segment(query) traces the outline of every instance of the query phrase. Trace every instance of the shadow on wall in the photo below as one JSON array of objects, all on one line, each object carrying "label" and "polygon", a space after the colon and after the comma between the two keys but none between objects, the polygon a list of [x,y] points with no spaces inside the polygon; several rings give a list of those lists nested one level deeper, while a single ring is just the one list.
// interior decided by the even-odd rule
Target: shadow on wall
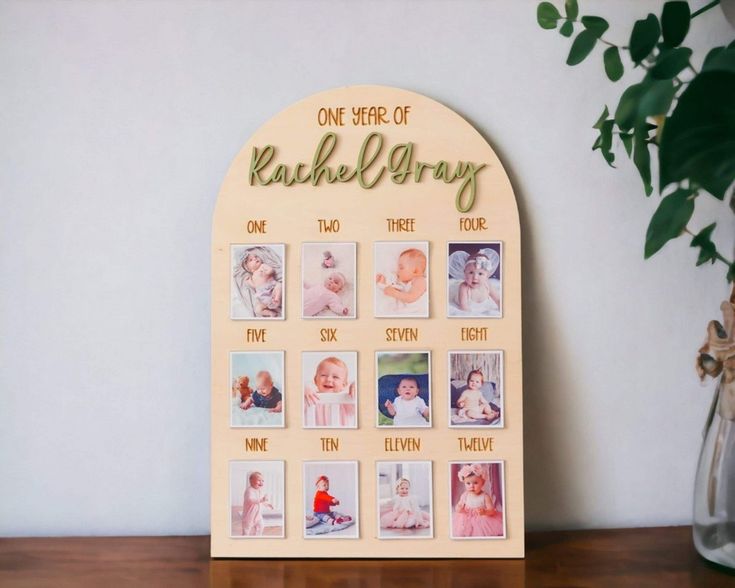
[{"label": "shadow on wall", "polygon": [[584,494],[583,479],[573,468],[573,461],[566,457],[579,451],[579,444],[569,427],[569,419],[562,418],[565,396],[564,391],[572,389],[573,379],[569,367],[569,359],[574,354],[565,348],[564,338],[557,336],[565,330],[549,310],[547,297],[543,294],[553,289],[552,276],[542,271],[543,255],[539,249],[525,204],[520,182],[515,176],[502,150],[490,140],[491,135],[483,127],[462,114],[488,141],[500,159],[512,185],[517,202],[521,229],[522,265],[523,368],[524,410],[524,477],[526,529],[531,531],[574,527],[579,497]]}]

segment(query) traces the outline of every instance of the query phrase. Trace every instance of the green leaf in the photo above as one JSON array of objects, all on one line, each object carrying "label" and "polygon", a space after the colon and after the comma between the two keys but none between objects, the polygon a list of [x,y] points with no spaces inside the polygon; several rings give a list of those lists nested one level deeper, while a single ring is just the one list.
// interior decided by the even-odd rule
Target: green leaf
[{"label": "green leaf", "polygon": [[581,63],[590,53],[594,47],[597,41],[597,36],[588,30],[584,30],[578,34],[573,42],[566,64],[572,66]]},{"label": "green leaf", "polygon": [[612,147],[612,138],[614,122],[613,120],[606,120],[603,124],[600,130],[600,147],[602,155],[610,167],[615,167],[613,164],[615,156],[611,149]]},{"label": "green leaf", "polygon": [[631,58],[636,65],[643,61],[651,52],[657,44],[660,33],[660,28],[658,20],[655,15],[649,14],[646,19],[636,21],[633,28],[629,44],[629,49]]},{"label": "green leaf", "polygon": [[705,263],[709,262],[713,265],[717,259],[716,252],[716,248],[714,244],[710,243],[705,246],[700,248],[700,250],[696,264],[698,266],[702,265]]},{"label": "green leaf", "polygon": [[604,51],[603,57],[605,69],[605,71],[608,77],[611,81],[618,81],[622,76],[624,71],[619,52],[618,47],[610,47]]},{"label": "green leaf", "polygon": [[620,138],[623,144],[627,154],[630,158],[632,152],[633,146],[633,134],[628,134],[620,133]]},{"label": "green leaf", "polygon": [[677,47],[660,55],[656,63],[651,69],[649,73],[652,78],[657,79],[672,79],[688,66],[692,53],[691,48],[681,47]]},{"label": "green leaf", "polygon": [[650,161],[650,154],[648,150],[648,131],[641,127],[636,127],[633,136],[633,161],[643,182],[646,196],[650,196],[652,192]]},{"label": "green leaf", "polygon": [[641,97],[645,91],[644,83],[640,83],[629,86],[622,94],[617,107],[614,118],[617,125],[624,131],[630,130],[634,126],[637,119],[638,105]]},{"label": "green leaf", "polygon": [[581,21],[586,30],[590,31],[592,33],[599,39],[609,27],[608,22],[604,19],[600,17],[594,16],[582,16]]},{"label": "green leaf", "polygon": [[644,256],[647,260],[657,252],[670,240],[680,236],[686,227],[694,211],[694,201],[691,190],[685,189],[680,189],[663,198],[652,218],[647,229]]},{"label": "green leaf", "polygon": [[637,120],[643,122],[648,116],[666,115],[670,107],[677,90],[673,84],[672,80],[656,80],[644,85],[644,91],[640,98],[637,113]]},{"label": "green leaf", "polygon": [[727,278],[728,282],[732,282],[735,281],[735,263],[733,263],[729,265],[729,266],[726,278]]},{"label": "green leaf", "polygon": [[568,20],[563,23],[559,30],[560,34],[565,37],[569,37],[573,34],[574,30],[573,23]]},{"label": "green leaf", "polygon": [[699,247],[700,251],[696,265],[698,266],[708,262],[714,263],[717,258],[717,252],[715,244],[711,241],[711,236],[717,223],[712,223],[703,229],[696,235],[693,238],[690,244],[691,247]]},{"label": "green leaf", "polygon": [[681,44],[688,32],[690,24],[690,9],[687,1],[669,1],[664,4],[661,20],[661,24],[664,42],[671,47],[676,47]]},{"label": "green leaf", "polygon": [[545,29],[555,29],[557,25],[557,21],[562,17],[555,6],[549,2],[542,2],[538,5],[537,12],[537,21],[540,26]]},{"label": "green leaf", "polygon": [[696,76],[682,93],[661,135],[659,155],[660,185],[662,189],[670,183],[687,179],[701,186],[711,194],[721,200],[735,179],[735,74],[727,71],[706,71]]},{"label": "green leaf", "polygon": [[702,67],[702,71],[706,71],[709,63],[720,53],[725,50],[725,46],[719,46],[711,49],[704,58]]},{"label": "green leaf", "polygon": [[622,94],[617,107],[614,119],[620,130],[627,131],[635,127],[644,130],[656,129],[657,125],[647,124],[646,117],[667,114],[677,90],[671,80],[659,80],[645,79],[641,83],[630,86]]},{"label": "green leaf", "polygon": [[576,20],[578,16],[579,11],[578,4],[577,0],[565,0],[565,15],[568,20]]},{"label": "green leaf", "polygon": [[592,128],[599,129],[601,129],[602,125],[607,119],[609,115],[609,111],[606,105],[602,113]]},{"label": "green leaf", "polygon": [[691,246],[700,246],[705,243],[711,240],[711,236],[717,223],[712,223],[703,229],[696,235],[692,238]]},{"label": "green leaf", "polygon": [[710,51],[705,59],[702,69],[703,72],[718,71],[725,71],[735,73],[735,47],[729,49],[729,47],[712,55],[715,50]]},{"label": "green leaf", "polygon": [[713,264],[717,261],[716,253],[716,249],[713,243],[711,246],[701,248],[698,257],[696,264],[698,266],[702,265],[705,263],[709,262]]}]

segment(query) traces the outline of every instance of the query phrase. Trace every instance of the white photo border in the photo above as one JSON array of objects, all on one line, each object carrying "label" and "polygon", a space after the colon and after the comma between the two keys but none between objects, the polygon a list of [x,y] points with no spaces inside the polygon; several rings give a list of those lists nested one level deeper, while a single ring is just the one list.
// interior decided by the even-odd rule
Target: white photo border
[{"label": "white photo border", "polygon": [[[230,246],[230,261],[229,270],[230,292],[230,299],[229,303],[230,311],[229,316],[230,320],[242,320],[249,321],[253,320],[260,321],[274,321],[286,319],[286,294],[287,286],[286,243],[232,243]],[[281,307],[282,309],[281,316],[275,317],[260,317],[256,316],[250,317],[233,317],[232,300],[234,296],[234,278],[232,274],[235,262],[234,257],[234,247],[269,247],[275,249],[280,248],[279,254],[282,260],[282,298]]]},{"label": "white photo border", "polygon": [[233,356],[238,355],[253,355],[276,354],[280,355],[280,364],[281,366],[280,377],[283,389],[279,391],[282,398],[281,421],[281,425],[233,425],[233,405],[232,401],[231,390],[227,397],[230,403],[229,412],[230,418],[229,429],[257,429],[261,428],[276,429],[285,429],[286,413],[287,406],[286,399],[285,360],[285,350],[263,350],[261,351],[229,351],[229,381],[231,387],[233,378]]},{"label": "white photo border", "polygon": [[[272,460],[263,459],[257,460],[230,459],[228,462],[228,481],[229,487],[228,494],[229,498],[228,509],[228,517],[229,539],[249,539],[253,540],[262,539],[286,539],[286,522],[287,518],[286,513],[287,508],[286,491],[287,490],[285,461],[276,459]],[[283,496],[283,510],[282,531],[281,535],[264,535],[256,536],[234,535],[232,527],[232,515],[231,511],[233,504],[232,487],[233,463],[250,463],[254,464],[261,463],[269,463],[280,464],[284,487]]]},{"label": "white photo border", "polygon": [[[358,318],[357,306],[358,294],[358,273],[357,242],[353,241],[326,241],[324,242],[316,241],[301,242],[300,254],[301,252],[301,272],[299,288],[301,293],[300,302],[300,315],[303,320],[353,320]],[[352,249],[354,273],[352,277],[353,281],[352,311],[350,315],[340,316],[337,315],[333,316],[306,316],[304,313],[304,271],[305,267],[304,260],[304,255],[306,246],[320,246],[328,249],[330,245],[351,245]]]},{"label": "white photo border", "polygon": [[[505,429],[505,370],[504,366],[505,362],[505,355],[504,350],[500,349],[484,350],[476,350],[465,349],[461,350],[449,350],[447,353],[447,395],[448,427],[454,429]],[[474,425],[470,424],[460,425],[452,424],[451,419],[452,400],[451,395],[451,357],[458,354],[474,354],[481,355],[498,354],[500,357],[500,379],[501,383],[500,398],[501,403],[500,408],[501,414],[499,424],[493,425]]]},{"label": "white photo border", "polygon": [[[302,519],[302,537],[306,540],[351,540],[360,539],[360,497],[359,474],[359,460],[307,460],[302,463],[302,508],[304,509]],[[350,464],[354,466],[355,477],[354,481],[355,487],[355,508],[356,510],[354,518],[355,524],[355,536],[332,536],[330,532],[322,535],[307,535],[304,523],[306,515],[307,495],[307,488],[306,469],[307,465],[318,465],[320,464]]]},{"label": "white photo border", "polygon": [[[375,470],[376,476],[376,487],[375,504],[377,519],[377,539],[389,541],[394,540],[425,540],[434,538],[434,518],[433,499],[434,489],[433,462],[430,460],[379,460],[375,462],[376,466]],[[431,525],[429,529],[429,535],[420,537],[402,536],[385,537],[381,536],[380,509],[380,504],[379,489],[380,481],[379,477],[381,464],[397,464],[399,463],[408,463],[428,465],[429,473],[429,495],[430,515]]]},{"label": "white photo border", "polygon": [[382,240],[373,242],[373,277],[377,272],[376,264],[377,256],[377,250],[379,245],[405,244],[406,248],[410,248],[417,245],[424,246],[426,251],[426,276],[425,276],[427,287],[426,291],[427,301],[427,311],[425,315],[409,314],[377,314],[377,300],[378,290],[374,280],[372,280],[373,298],[373,318],[402,318],[423,319],[431,317],[431,300],[430,275],[431,241],[403,241],[399,240],[393,241]]},{"label": "white photo border", "polygon": [[[486,240],[480,240],[476,241],[447,241],[445,260],[445,272],[444,279],[446,283],[445,293],[446,295],[446,317],[450,319],[471,319],[475,318],[495,320],[502,319],[504,315],[504,299],[503,292],[504,274],[505,270],[504,265],[504,245],[503,241]],[[499,263],[500,275],[499,279],[500,285],[500,294],[499,316],[474,315],[454,315],[450,314],[450,286],[448,269],[449,249],[451,245],[471,245],[475,246],[484,244],[491,245],[498,245],[499,249],[500,265]]]},{"label": "white photo border", "polygon": [[[433,415],[434,393],[432,386],[432,352],[429,350],[398,350],[376,350],[374,363],[375,373],[373,384],[375,400],[374,402],[375,418],[375,424],[376,428],[385,430],[398,429],[411,429],[424,430],[433,428]],[[394,425],[379,425],[380,405],[380,392],[378,382],[380,377],[379,364],[379,355],[388,354],[394,355],[399,354],[418,354],[427,354],[428,360],[428,364],[427,377],[428,381],[429,411],[429,419],[427,425],[403,426],[398,427]]]},{"label": "white photo border", "polygon": [[[449,535],[451,540],[463,541],[482,540],[504,540],[508,538],[507,531],[507,504],[505,460],[456,460],[448,462],[448,470],[449,474],[448,478],[449,526]],[[453,533],[453,524],[454,506],[452,503],[452,488],[453,480],[452,465],[467,464],[468,463],[491,464],[500,464],[502,480],[503,520],[503,536],[473,537],[455,537]]]},{"label": "white photo border", "polygon": [[307,426],[304,422],[304,414],[305,410],[303,390],[301,394],[301,417],[302,429],[309,430],[354,430],[359,428],[359,376],[359,353],[356,351],[348,350],[344,351],[338,350],[323,350],[317,351],[301,350],[301,385],[303,386],[305,382],[304,363],[304,354],[320,354],[325,358],[331,356],[341,354],[350,354],[354,355],[355,374],[354,376],[355,388],[355,424],[350,427],[312,426]]}]

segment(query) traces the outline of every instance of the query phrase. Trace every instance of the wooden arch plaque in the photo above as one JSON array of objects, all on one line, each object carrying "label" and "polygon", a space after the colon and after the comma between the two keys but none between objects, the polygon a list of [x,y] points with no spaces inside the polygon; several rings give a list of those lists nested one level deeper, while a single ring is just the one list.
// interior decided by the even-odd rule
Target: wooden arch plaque
[{"label": "wooden arch plaque", "polygon": [[524,539],[520,228],[512,186],[497,156],[480,134],[452,110],[420,94],[383,86],[354,86],[318,93],[284,110],[259,129],[236,156],[225,177],[215,208],[212,243],[211,548],[212,557],[438,557],[480,558],[524,556]]}]

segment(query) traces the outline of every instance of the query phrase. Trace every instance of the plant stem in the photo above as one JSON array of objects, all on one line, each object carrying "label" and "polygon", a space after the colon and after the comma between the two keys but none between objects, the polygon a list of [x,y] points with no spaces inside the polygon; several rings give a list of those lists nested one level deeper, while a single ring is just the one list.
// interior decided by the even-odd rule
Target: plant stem
[{"label": "plant stem", "polygon": [[603,43],[611,47],[615,47],[623,50],[627,50],[629,48],[626,46],[620,46],[614,43],[608,41],[600,37],[598,40]]},{"label": "plant stem", "polygon": [[[715,259],[716,259],[724,263],[729,267],[734,263],[727,259],[715,249]],[[688,234],[693,237],[697,236],[686,226],[683,232]]]},{"label": "plant stem", "polygon": [[[601,37],[598,37],[598,40],[607,45],[611,47],[616,47],[623,50],[627,50],[629,46],[621,46],[606,40]],[[575,19],[564,19],[569,22],[576,23],[580,23],[581,25],[581,20]]]},{"label": "plant stem", "polygon": [[698,10],[694,12],[691,16],[692,19],[701,14],[709,10],[720,3],[720,0],[714,0]]}]

